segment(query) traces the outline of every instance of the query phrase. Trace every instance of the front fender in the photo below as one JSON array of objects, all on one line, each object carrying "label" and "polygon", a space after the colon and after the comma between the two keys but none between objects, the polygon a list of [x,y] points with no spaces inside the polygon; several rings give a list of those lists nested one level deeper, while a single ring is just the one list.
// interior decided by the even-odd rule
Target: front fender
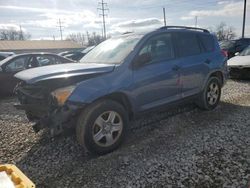
[{"label": "front fender", "polygon": [[73,102],[87,104],[91,103],[96,100],[102,97],[109,95],[109,94],[118,92],[123,91],[128,92],[130,83],[131,85],[132,79],[132,72],[130,71],[124,71],[124,68],[117,68],[114,72],[107,74],[102,75],[98,77],[93,78],[83,81],[77,85],[76,89],[73,92],[68,99],[69,102]]},{"label": "front fender", "polygon": [[84,103],[90,103],[95,100],[103,96],[108,94],[109,88],[108,84],[103,79],[99,79],[94,81],[93,80],[90,82],[86,81],[82,82],[79,84],[78,85],[68,99],[69,102]]}]

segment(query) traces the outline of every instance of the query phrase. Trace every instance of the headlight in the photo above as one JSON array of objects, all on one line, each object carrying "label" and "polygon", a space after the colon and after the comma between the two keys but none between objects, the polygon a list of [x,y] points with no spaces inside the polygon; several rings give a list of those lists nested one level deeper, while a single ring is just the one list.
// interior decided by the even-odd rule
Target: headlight
[{"label": "headlight", "polygon": [[76,86],[67,86],[69,87],[61,88],[56,90],[51,93],[53,97],[54,96],[56,98],[59,105],[63,105],[68,98],[74,90]]}]

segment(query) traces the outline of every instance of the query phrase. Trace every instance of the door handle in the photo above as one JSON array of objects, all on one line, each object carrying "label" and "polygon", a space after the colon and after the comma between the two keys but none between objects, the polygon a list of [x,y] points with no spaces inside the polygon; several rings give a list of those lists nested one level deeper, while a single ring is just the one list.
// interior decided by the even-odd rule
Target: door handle
[{"label": "door handle", "polygon": [[211,63],[211,60],[210,59],[206,59],[204,62],[204,63],[209,64]]},{"label": "door handle", "polygon": [[180,66],[176,65],[174,65],[172,69],[174,71],[178,71],[180,68]]}]

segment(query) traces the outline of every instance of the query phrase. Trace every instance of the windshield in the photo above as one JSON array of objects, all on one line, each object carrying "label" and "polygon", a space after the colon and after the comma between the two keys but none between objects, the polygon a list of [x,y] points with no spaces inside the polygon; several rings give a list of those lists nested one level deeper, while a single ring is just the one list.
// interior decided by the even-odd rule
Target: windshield
[{"label": "windshield", "polygon": [[228,49],[232,47],[233,47],[233,46],[235,42],[236,41],[224,41],[220,42],[220,48],[223,49]]},{"label": "windshield", "polygon": [[243,50],[239,55],[242,56],[246,56],[250,55],[250,46],[249,46]]},{"label": "windshield", "polygon": [[125,58],[134,48],[137,43],[141,37],[142,36],[137,35],[135,36],[125,36],[114,38],[109,39],[103,42],[97,46],[92,50],[85,56],[79,61],[82,63],[90,63],[111,64],[120,64]]}]

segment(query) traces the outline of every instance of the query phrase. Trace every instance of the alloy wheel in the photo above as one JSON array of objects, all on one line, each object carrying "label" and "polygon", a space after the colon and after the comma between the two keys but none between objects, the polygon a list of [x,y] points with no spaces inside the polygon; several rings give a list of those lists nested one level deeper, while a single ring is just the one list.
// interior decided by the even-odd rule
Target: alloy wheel
[{"label": "alloy wheel", "polygon": [[217,103],[219,96],[219,87],[217,83],[213,82],[209,85],[209,87],[207,91],[207,100],[209,105],[213,105]]},{"label": "alloy wheel", "polygon": [[120,137],[123,130],[123,122],[121,117],[117,112],[113,111],[107,111],[98,116],[98,117],[95,121],[93,126],[92,133],[93,139],[96,144],[102,147],[108,147],[114,144],[119,138]]}]

